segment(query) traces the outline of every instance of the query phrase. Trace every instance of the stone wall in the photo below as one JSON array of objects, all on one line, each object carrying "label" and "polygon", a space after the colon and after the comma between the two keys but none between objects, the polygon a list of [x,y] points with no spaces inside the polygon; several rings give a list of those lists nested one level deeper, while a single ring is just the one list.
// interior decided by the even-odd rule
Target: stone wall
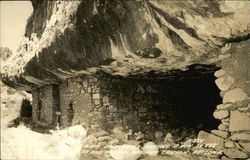
[{"label": "stone wall", "polygon": [[80,78],[79,76],[79,78],[69,79],[61,84],[60,87],[60,98],[61,118],[61,124],[63,127],[67,127],[71,125],[81,124],[85,127],[89,127],[91,123],[91,118],[90,114],[93,112],[94,106],[92,102],[92,87],[88,85],[91,78],[87,79],[84,77]]},{"label": "stone wall", "polygon": [[[61,83],[57,89],[55,86],[41,89],[41,92],[47,92],[47,88],[52,89],[51,95],[49,92],[44,98],[41,94],[40,99],[49,102],[46,108],[54,108],[54,111],[61,112],[59,124],[63,127],[80,124],[87,128],[95,129],[100,128],[110,132],[113,128],[122,127],[127,131],[131,130],[134,134],[138,132],[142,132],[147,140],[154,140],[156,133],[166,134],[173,131],[177,128],[198,130],[215,128],[218,122],[211,116],[214,110],[212,106],[215,106],[221,102],[219,95],[219,91],[215,85],[210,81],[214,81],[213,72],[200,75],[191,75],[192,73],[185,73],[186,78],[181,80],[182,75],[177,76],[175,80],[166,78],[158,79],[125,78],[118,76],[114,76],[101,72],[95,75],[89,76],[81,76],[70,78]],[[54,123],[55,118],[51,118],[50,112],[47,112],[47,121]],[[34,101],[39,101],[36,100],[38,92],[34,92]],[[51,96],[54,98],[48,99],[47,96]],[[58,93],[55,97],[56,90]],[[199,111],[199,115],[195,114]],[[60,105],[60,107],[55,107]],[[130,137],[135,138],[135,136]]]},{"label": "stone wall", "polygon": [[249,158],[250,152],[250,109],[249,86],[249,68],[247,64],[249,63],[247,47],[242,46],[237,52],[238,53],[231,56],[231,57],[221,63],[222,69],[214,73],[217,78],[215,82],[221,91],[221,95],[223,98],[223,103],[217,106],[217,108],[213,115],[217,119],[221,120],[221,124],[218,126],[218,130],[212,130],[212,134],[216,135],[221,138],[220,142],[223,147],[223,151],[225,155],[225,159],[227,157],[235,159],[238,158],[244,159]]},{"label": "stone wall", "polygon": [[[218,99],[213,99],[214,97],[210,95],[210,101],[206,92],[210,92],[210,89],[217,86],[210,85],[207,81],[209,81],[209,74],[205,74],[200,77],[193,78],[187,73],[188,78],[180,80],[178,76],[173,80],[165,78],[159,79],[149,79],[124,78],[112,76],[105,74],[98,75],[101,97],[101,110],[105,111],[106,119],[104,122],[107,122],[103,128],[113,128],[119,126],[121,126],[126,129],[131,129],[133,133],[140,132],[144,133],[147,140],[155,140],[155,134],[160,132],[165,134],[179,128],[191,128],[198,129],[197,127],[201,124],[205,126],[209,129],[209,125],[215,125],[212,116],[213,110],[210,109],[221,101]],[[200,115],[194,118],[194,117],[198,111]],[[216,89],[214,94],[216,97]]]},{"label": "stone wall", "polygon": [[[52,86],[46,86],[42,88],[38,88],[38,89],[32,91],[32,117],[35,122],[38,122],[42,124],[49,125],[54,125],[55,119],[55,114],[56,106],[57,106],[60,104],[56,103],[56,101],[54,85],[50,85]],[[40,117],[39,115],[40,113]]]}]

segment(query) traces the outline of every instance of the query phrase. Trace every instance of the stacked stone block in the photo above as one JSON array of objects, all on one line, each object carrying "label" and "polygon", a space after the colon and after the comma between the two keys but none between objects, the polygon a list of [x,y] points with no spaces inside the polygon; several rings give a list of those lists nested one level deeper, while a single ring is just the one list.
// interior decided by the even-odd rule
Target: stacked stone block
[{"label": "stacked stone block", "polygon": [[218,87],[221,91],[221,95],[223,98],[223,103],[217,106],[217,108],[213,115],[217,119],[221,120],[221,124],[218,126],[218,130],[212,130],[212,133],[217,136],[222,138],[224,143],[223,152],[225,156],[224,159],[229,158],[236,159],[236,158],[240,159],[244,159],[249,158],[250,152],[250,99],[246,93],[241,88],[234,86],[234,78],[228,73],[224,70],[220,70],[214,73],[217,78],[218,78],[215,82]]}]

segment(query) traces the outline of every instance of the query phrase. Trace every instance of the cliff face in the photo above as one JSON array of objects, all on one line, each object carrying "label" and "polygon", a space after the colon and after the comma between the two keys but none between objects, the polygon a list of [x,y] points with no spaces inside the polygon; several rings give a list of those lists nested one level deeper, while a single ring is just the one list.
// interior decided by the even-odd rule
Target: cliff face
[{"label": "cliff face", "polygon": [[83,1],[31,1],[34,9],[32,16],[29,19],[26,28],[25,37],[21,42],[18,50],[3,67],[2,71],[2,75],[4,82],[16,88],[28,90],[35,86],[43,85],[61,80],[74,75],[91,73],[97,70],[102,70],[109,73],[125,76],[134,75],[144,73],[151,71],[160,72],[167,72],[174,69],[184,69],[188,66],[195,63],[208,64],[214,64],[228,56],[230,50],[229,43],[239,42],[248,39],[248,34],[250,30],[249,11],[250,1],[224,1],[220,2],[204,1],[149,1],[133,1],[117,0],[105,1],[97,0],[89,1],[85,0]]}]

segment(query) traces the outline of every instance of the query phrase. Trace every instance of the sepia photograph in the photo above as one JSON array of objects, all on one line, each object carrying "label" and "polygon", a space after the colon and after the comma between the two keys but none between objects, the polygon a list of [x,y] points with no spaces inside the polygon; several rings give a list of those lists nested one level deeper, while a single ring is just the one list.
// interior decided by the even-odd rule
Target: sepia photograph
[{"label": "sepia photograph", "polygon": [[250,160],[250,0],[27,0],[19,1],[5,0],[0,2],[0,84],[1,96],[0,100],[1,144],[0,160],[6,160]]}]

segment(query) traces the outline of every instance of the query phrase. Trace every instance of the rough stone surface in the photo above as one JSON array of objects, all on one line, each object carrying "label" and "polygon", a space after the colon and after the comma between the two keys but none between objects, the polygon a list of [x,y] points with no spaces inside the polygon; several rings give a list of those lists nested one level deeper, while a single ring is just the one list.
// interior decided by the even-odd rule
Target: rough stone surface
[{"label": "rough stone surface", "polygon": [[223,160],[234,160],[234,159],[226,157],[227,156],[224,156],[220,159]]},{"label": "rough stone surface", "polygon": [[226,92],[227,91],[221,91],[220,93],[220,97],[222,97],[223,98]]},{"label": "rough stone surface", "polygon": [[167,133],[167,135],[165,137],[164,141],[167,142],[174,142],[173,137],[171,133]]},{"label": "rough stone surface", "polygon": [[94,134],[94,136],[99,137],[105,136],[109,135],[109,133],[103,130],[101,131],[100,131]]},{"label": "rough stone surface", "polygon": [[229,122],[227,121],[222,121],[222,124],[225,126],[229,126]]},{"label": "rough stone surface", "polygon": [[227,133],[229,132],[217,130],[212,130],[211,132],[216,135],[223,138],[227,138],[229,134]]},{"label": "rough stone surface", "polygon": [[227,74],[226,73],[225,70],[221,69],[222,70],[219,70],[214,73],[215,77],[217,77],[218,78],[223,76]]},{"label": "rough stone surface", "polygon": [[238,108],[239,111],[244,112],[250,111],[250,108],[248,107],[241,107],[243,108]]},{"label": "rough stone surface", "polygon": [[206,144],[211,143],[217,144],[215,147],[215,149],[220,150],[224,148],[224,139],[214,135],[206,132],[204,131],[200,131],[197,138],[200,139],[204,139],[204,142],[203,140],[202,144]]},{"label": "rough stone surface", "polygon": [[234,142],[232,141],[226,141],[224,145],[226,148],[234,148],[235,146]]},{"label": "rough stone surface", "polygon": [[231,108],[233,105],[231,104],[219,104],[218,106],[217,104],[217,109],[223,109],[223,110]]},{"label": "rough stone surface", "polygon": [[[33,121],[45,122],[46,123],[49,125],[55,125],[55,119],[56,115],[55,114],[56,108],[58,104],[56,100],[57,100],[58,95],[56,95],[55,91],[52,86],[46,86],[46,87],[39,89],[33,90],[32,95],[32,115]],[[41,98],[38,97],[43,97]]]},{"label": "rough stone surface", "polygon": [[78,125],[70,127],[68,131],[68,135],[70,135],[70,136],[75,138],[80,137],[85,137],[87,134],[86,130],[80,125]]},{"label": "rough stone surface", "polygon": [[242,131],[246,130],[250,131],[250,117],[245,113],[244,113],[237,111],[232,111],[230,117],[230,122],[229,131]]},{"label": "rough stone surface", "polygon": [[229,112],[226,110],[216,110],[213,114],[213,116],[217,119],[223,119],[228,117],[229,116]]},{"label": "rough stone surface", "polygon": [[[190,64],[197,63],[213,63],[228,57],[227,52],[221,50],[222,46],[227,49],[226,44],[246,39],[249,32],[248,11],[249,1],[241,1],[237,3],[230,1],[215,2],[205,1],[198,2],[192,1],[119,1],[107,1],[99,3],[95,1],[59,1],[35,3],[33,13],[27,22],[25,37],[15,55],[11,58],[7,64],[3,65],[2,76],[5,82],[17,88],[31,89],[32,84],[39,85],[46,85],[56,80],[82,73],[91,73],[98,69],[111,73],[123,75],[136,74],[152,70],[159,71],[168,71],[171,69],[183,69]],[[48,9],[44,10],[45,5]]]},{"label": "rough stone surface", "polygon": [[245,150],[246,151],[249,153],[250,153],[250,142],[239,142],[239,143]]},{"label": "rough stone surface", "polygon": [[157,156],[159,152],[159,150],[156,144],[152,142],[148,142],[144,144],[142,148],[143,155],[144,154],[145,154],[149,156]]},{"label": "rough stone surface", "polygon": [[113,140],[109,141],[109,144],[114,146],[119,144],[119,140],[117,139],[111,139]]},{"label": "rough stone surface", "polygon": [[231,90],[227,92],[226,92],[223,98],[223,103],[232,102],[232,103],[244,100],[245,99],[248,97],[246,93],[241,89],[240,88],[236,88]]},{"label": "rough stone surface", "polygon": [[222,124],[221,123],[218,127],[218,129],[224,131],[228,131],[228,129],[229,127]]},{"label": "rough stone surface", "polygon": [[227,77],[223,77],[215,80],[216,85],[217,85],[220,90],[224,91],[228,90],[233,83],[234,83],[234,79],[230,76],[225,76]]},{"label": "rough stone surface", "polygon": [[232,133],[231,139],[234,140],[248,140],[249,142],[250,138],[250,134],[246,133],[234,133],[233,135]]},{"label": "rough stone surface", "polygon": [[163,133],[162,131],[156,131],[155,133],[155,137],[156,141],[158,141],[159,142],[164,140]]},{"label": "rough stone surface", "polygon": [[92,144],[92,145],[97,143],[98,141],[98,140],[95,136],[91,135],[87,136],[87,137],[83,139],[82,143],[83,145]]},{"label": "rough stone surface", "polygon": [[236,149],[226,149],[222,152],[224,152],[224,154],[230,158],[248,158],[247,154],[246,153]]},{"label": "rough stone surface", "polygon": [[136,160],[141,157],[142,153],[139,148],[133,145],[125,144],[123,145],[119,145],[111,148],[109,153],[111,157],[115,160]]},{"label": "rough stone surface", "polygon": [[110,141],[111,139],[111,137],[109,136],[101,136],[103,137],[98,137],[98,141],[102,142],[105,141]]}]

